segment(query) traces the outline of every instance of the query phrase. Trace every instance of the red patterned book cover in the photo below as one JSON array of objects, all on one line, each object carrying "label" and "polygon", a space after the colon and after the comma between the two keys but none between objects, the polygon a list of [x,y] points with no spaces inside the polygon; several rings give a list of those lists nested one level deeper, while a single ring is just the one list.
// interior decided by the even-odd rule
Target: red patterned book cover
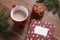
[{"label": "red patterned book cover", "polygon": [[[27,35],[27,39],[26,40],[53,40],[54,36],[53,35],[54,35],[55,26],[52,24],[51,23],[44,22],[37,20],[33,19],[30,25],[30,27]],[[36,30],[38,31],[37,33],[35,32]],[[43,32],[42,34],[41,32]],[[38,28],[36,29],[36,28]],[[39,29],[39,28],[41,28]],[[45,31],[46,31],[46,32]],[[40,32],[40,33],[39,33]]]}]

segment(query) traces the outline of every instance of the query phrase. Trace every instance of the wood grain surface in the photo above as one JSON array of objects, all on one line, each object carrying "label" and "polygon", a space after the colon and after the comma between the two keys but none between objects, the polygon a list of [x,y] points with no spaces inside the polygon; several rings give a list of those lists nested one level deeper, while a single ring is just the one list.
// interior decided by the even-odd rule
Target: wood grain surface
[{"label": "wood grain surface", "polygon": [[[5,6],[4,7],[7,7],[9,9],[9,12],[13,7],[12,7],[13,4],[16,3],[18,6],[23,6],[26,7],[29,10],[29,15],[31,13],[32,7],[36,0],[0,0],[0,3]],[[55,25],[56,27],[54,35],[57,39],[60,40],[60,19],[58,18],[57,14],[55,15],[52,14],[52,12],[48,12],[47,10],[46,13],[41,21],[46,21],[46,22],[49,22]],[[23,31],[22,34],[20,34],[21,32],[18,32],[18,33],[16,31],[11,31],[14,32],[16,37],[15,38],[11,37],[10,39],[12,39],[13,40],[14,39],[14,40],[25,40],[29,26],[27,24],[26,27],[23,30],[22,29],[20,31],[22,30]],[[10,30],[14,27],[10,27]],[[12,20],[9,21],[13,23]],[[28,24],[28,23],[27,23]],[[12,24],[11,25],[12,25]],[[18,29],[18,28],[17,29]],[[13,38],[13,39],[12,38]],[[16,39],[15,39],[16,38]]]}]

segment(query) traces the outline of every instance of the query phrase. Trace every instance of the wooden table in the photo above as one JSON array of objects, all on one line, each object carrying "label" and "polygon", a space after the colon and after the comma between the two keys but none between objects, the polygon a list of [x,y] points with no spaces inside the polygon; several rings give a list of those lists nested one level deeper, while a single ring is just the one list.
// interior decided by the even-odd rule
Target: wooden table
[{"label": "wooden table", "polygon": [[[29,12],[30,15],[32,7],[36,0],[0,0],[0,3],[9,9],[9,11],[13,8],[12,5],[13,4],[15,3],[19,6],[23,6],[27,8]],[[58,15],[53,15],[52,12],[50,12],[46,11],[46,13],[43,18],[42,21],[44,21],[48,22],[53,23],[56,27],[54,35],[58,40],[60,40],[60,19],[56,16]],[[15,40],[25,40],[27,34],[28,28],[30,26],[27,25],[23,30],[22,34],[20,34],[16,32],[14,32],[16,37],[15,38],[13,37],[9,38],[12,40],[14,39]],[[11,26],[10,29],[11,31]],[[11,21],[11,20],[10,19],[10,21]],[[12,24],[11,23],[11,25],[12,25]]]}]

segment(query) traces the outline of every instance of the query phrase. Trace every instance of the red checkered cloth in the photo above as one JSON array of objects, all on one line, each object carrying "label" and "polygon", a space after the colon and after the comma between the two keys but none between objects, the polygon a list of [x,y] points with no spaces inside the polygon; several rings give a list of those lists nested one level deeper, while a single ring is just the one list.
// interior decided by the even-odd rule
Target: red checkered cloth
[{"label": "red checkered cloth", "polygon": [[[30,26],[27,36],[27,39],[25,40],[53,40],[54,36],[53,36],[55,28],[55,26],[50,23],[40,21],[33,19]],[[41,26],[45,28],[48,28],[49,30],[47,36],[44,37],[43,35],[37,34],[34,33],[34,28],[37,26]]]}]

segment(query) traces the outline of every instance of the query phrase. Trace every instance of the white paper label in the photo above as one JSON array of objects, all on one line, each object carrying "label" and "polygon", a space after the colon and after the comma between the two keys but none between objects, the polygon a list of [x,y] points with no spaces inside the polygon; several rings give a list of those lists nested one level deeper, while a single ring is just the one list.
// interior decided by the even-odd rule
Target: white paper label
[{"label": "white paper label", "polygon": [[36,26],[34,29],[34,33],[39,34],[45,36],[47,36],[48,30],[50,29],[39,26]]}]

